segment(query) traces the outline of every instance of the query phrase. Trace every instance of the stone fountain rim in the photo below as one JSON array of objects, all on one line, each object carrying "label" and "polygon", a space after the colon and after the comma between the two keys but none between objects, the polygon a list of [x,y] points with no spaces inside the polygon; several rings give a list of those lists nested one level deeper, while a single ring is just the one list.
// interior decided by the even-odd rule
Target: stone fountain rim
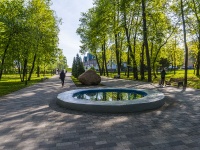
[{"label": "stone fountain rim", "polygon": [[[58,94],[57,99],[57,104],[63,107],[76,110],[94,112],[115,112],[113,113],[122,112],[135,112],[147,110],[154,109],[161,107],[165,102],[164,98],[164,94],[156,90],[144,89],[124,88],[111,88],[107,87],[109,88],[99,88],[79,89],[67,91],[62,93]],[[143,97],[136,100],[132,100],[114,101],[96,101],[81,99],[74,98],[73,95],[80,92],[95,91],[97,90],[103,91],[110,90],[118,90],[116,91],[122,90],[126,90],[130,91],[130,90],[147,93],[147,95]]]}]

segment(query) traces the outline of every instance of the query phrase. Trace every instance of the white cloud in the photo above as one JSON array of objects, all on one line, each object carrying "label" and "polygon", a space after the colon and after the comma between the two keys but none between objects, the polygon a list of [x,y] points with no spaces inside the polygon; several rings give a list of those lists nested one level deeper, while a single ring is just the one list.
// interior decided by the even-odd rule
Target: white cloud
[{"label": "white cloud", "polygon": [[79,19],[81,16],[81,12],[85,12],[90,8],[92,7],[93,0],[52,0],[53,5],[52,3],[51,9],[53,9],[56,13],[59,18],[62,18],[62,25],[60,25],[59,42],[59,48],[63,49],[63,52],[67,59],[69,67],[73,66],[72,65],[73,59],[76,55],[78,52],[79,54],[80,39],[78,35],[76,34],[76,30],[79,26],[78,25],[80,24]]}]

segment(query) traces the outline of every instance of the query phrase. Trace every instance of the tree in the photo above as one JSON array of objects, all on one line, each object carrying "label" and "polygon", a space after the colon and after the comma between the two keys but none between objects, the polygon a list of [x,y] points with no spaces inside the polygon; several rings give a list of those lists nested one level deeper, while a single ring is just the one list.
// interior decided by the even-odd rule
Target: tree
[{"label": "tree", "polygon": [[[122,6],[121,5],[122,9],[123,19],[123,25],[126,35],[128,51],[128,57],[127,55],[128,63],[127,62],[128,66],[130,65],[130,60],[129,55],[131,56],[133,63],[133,67],[134,77],[137,81],[138,80],[137,65],[135,56],[136,54],[136,38],[138,27],[138,20],[139,10],[141,9],[137,9],[135,6],[134,9],[135,10],[137,11],[135,13],[132,9],[131,14],[128,15],[128,13],[131,11],[127,9],[132,7],[129,6],[131,6],[130,2],[132,1],[127,1],[123,0],[122,2]],[[133,48],[134,46],[134,51],[132,50],[131,39],[131,29],[134,28],[135,25],[135,32],[134,35],[133,44],[134,42]],[[133,22],[135,21],[133,21],[134,19],[132,18],[136,18],[135,24]],[[128,74],[127,76],[129,77],[129,66],[128,68]],[[132,24],[134,24],[134,25],[133,27]],[[137,4],[138,3],[134,4],[137,5]],[[136,16],[133,15],[136,14]]]},{"label": "tree", "polygon": [[[50,64],[57,52],[58,40],[58,25],[60,21],[57,18],[54,13],[50,8],[50,0],[28,0],[30,1],[22,0],[2,0],[0,4],[0,32],[4,34],[0,34],[0,42],[2,43],[0,49],[0,64],[0,80],[5,66],[5,62],[15,62],[18,68],[18,72],[20,76],[22,83],[27,77],[27,73],[29,73],[28,80],[31,80],[31,76],[34,71],[35,65],[36,63],[44,66],[44,70]],[[37,70],[39,75],[39,65]]]},{"label": "tree", "polygon": [[29,81],[33,72],[36,60],[37,57],[41,57],[40,62],[41,60],[44,68],[44,72],[45,74],[45,68],[50,64],[53,59],[52,59],[55,55],[58,41],[58,37],[57,37],[59,29],[58,28],[58,23],[60,23],[60,20],[57,20],[55,15],[53,13],[50,8],[50,3],[49,1],[41,0],[31,0],[29,4],[28,10],[29,16],[28,21],[31,25],[32,29],[32,34],[34,39],[32,56],[34,56],[32,60],[32,66],[30,70],[29,77]]},{"label": "tree", "polygon": [[[0,6],[0,27],[2,33],[4,33],[0,35],[0,40],[2,43],[0,54],[1,62],[0,60],[1,65],[0,66],[0,80],[1,80],[4,68],[4,64],[8,55],[12,53],[10,47],[10,46],[13,41],[14,37],[20,32],[21,28],[21,23],[24,17],[24,13],[23,2],[22,0],[18,0],[14,1],[14,0],[9,1],[3,0],[5,1],[1,1]],[[11,12],[13,13],[10,13]]]},{"label": "tree", "polygon": [[161,58],[159,62],[159,65],[160,63],[162,68],[169,67],[170,63],[168,59],[166,58]]},{"label": "tree", "polygon": [[184,12],[183,0],[180,0],[181,6],[181,12],[182,20],[183,28],[184,40],[185,54],[185,72],[184,83],[184,87],[187,87],[187,77],[188,63],[188,49],[186,35],[185,19]]},{"label": "tree", "polygon": [[72,67],[72,75],[76,78],[78,78],[78,76],[85,72],[82,60],[81,61],[81,57],[79,57],[78,53],[75,58],[74,56]]},{"label": "tree", "polygon": [[142,0],[142,11],[143,27],[143,39],[144,45],[146,52],[147,65],[148,69],[148,82],[151,82],[152,81],[151,72],[151,62],[149,53],[149,49],[147,35],[148,37],[147,32],[146,17],[146,0]]},{"label": "tree", "polygon": [[77,66],[77,63],[75,57],[74,57],[72,65],[72,75],[77,78],[78,77],[77,68],[78,70]]},{"label": "tree", "polygon": [[193,48],[195,44],[197,48],[197,53],[195,57],[196,57],[196,65],[195,65],[197,70],[196,73],[197,77],[200,73],[199,74],[200,64],[200,18],[199,13],[200,15],[200,10],[198,9],[200,6],[200,5],[199,1],[191,0],[186,4],[188,4],[190,15],[186,17],[190,20],[186,22],[189,27],[188,29],[190,34],[191,34],[192,38],[192,42]]},{"label": "tree", "polygon": [[[111,1],[103,0],[94,0],[94,6],[87,12],[82,14],[80,26],[77,31],[81,38],[81,43],[82,43],[80,52],[89,52],[95,55],[98,63],[101,75],[106,72],[106,63],[110,62],[108,50],[111,50],[115,58],[112,57],[117,65],[117,71],[120,75],[121,65],[122,61],[127,62],[128,66],[133,67],[134,78],[137,79],[137,70],[140,66],[141,75],[141,79],[144,80],[144,71],[145,65],[148,72],[148,82],[152,82],[152,70],[156,78],[156,70],[159,65],[159,60],[162,58],[167,58],[173,65],[177,64],[181,64],[181,59],[177,57],[183,56],[180,48],[176,48],[177,44],[171,44],[174,37],[178,37],[179,40],[181,36],[180,26],[181,15],[180,7],[181,9],[180,1],[170,0],[172,1],[162,0],[149,1],[145,0],[138,0],[134,1],[130,0],[115,0]],[[185,21],[186,27],[192,26],[192,30],[188,30],[187,36],[197,42],[197,38],[194,39],[194,34],[196,34],[198,38],[199,28],[199,2],[193,0],[181,1],[185,3],[184,6]],[[197,62],[200,60],[200,52],[197,58],[199,58]],[[188,56],[184,56],[186,61]],[[193,25],[190,25],[191,21]],[[180,39],[179,42],[183,42]],[[127,75],[129,76],[129,71]]]}]

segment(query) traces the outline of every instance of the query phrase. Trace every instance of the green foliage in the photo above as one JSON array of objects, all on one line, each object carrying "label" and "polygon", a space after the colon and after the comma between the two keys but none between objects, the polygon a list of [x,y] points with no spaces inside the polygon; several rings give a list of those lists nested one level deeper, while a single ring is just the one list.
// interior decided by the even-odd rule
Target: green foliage
[{"label": "green foliage", "polygon": [[166,58],[161,58],[159,62],[159,64],[160,64],[162,68],[167,67],[169,67],[170,63],[168,59]]},{"label": "green foliage", "polygon": [[25,72],[28,70],[29,77],[31,80],[31,74],[36,71],[36,66],[41,68],[44,72],[49,68],[53,69],[53,64],[54,66],[56,56],[58,52],[58,34],[59,30],[58,25],[61,22],[57,18],[54,13],[50,8],[50,1],[42,0],[31,0],[27,1],[23,0],[2,0],[0,3],[0,58],[0,79],[5,70],[11,69],[17,69],[20,75],[21,80],[24,81]]},{"label": "green foliage", "polygon": [[60,70],[67,69],[68,69],[67,60],[67,59],[63,54],[63,53],[62,49],[59,49],[58,47],[56,56],[54,60],[54,68],[59,68]]},{"label": "green foliage", "polygon": [[[194,74],[194,70],[192,69],[193,70],[188,70],[188,87],[190,87],[196,89],[200,89],[200,77],[198,77]],[[168,80],[169,82],[170,78],[175,78],[182,79],[183,81],[184,77],[184,70],[177,70],[175,75],[173,71],[166,71],[166,75],[165,78],[167,82]],[[126,76],[125,72],[124,71],[120,76],[121,79],[132,80],[133,80],[133,75],[131,72],[129,77]],[[154,84],[158,84],[161,79],[161,78],[160,74],[157,78],[153,78],[153,82]],[[109,77],[115,78],[113,77],[118,74],[115,73],[109,73]],[[145,80],[143,81],[147,82],[147,73],[145,73]],[[177,83],[172,83],[171,87],[172,86],[173,86],[177,87]]]},{"label": "green foliage", "polygon": [[67,72],[72,72],[72,68],[67,68]]},{"label": "green foliage", "polygon": [[[95,55],[97,61],[98,59],[100,69],[103,69],[103,61],[106,59],[107,64],[112,58],[119,67],[120,64],[125,62],[133,67],[135,64],[137,68],[141,68],[141,53],[144,60],[144,64],[153,70],[154,75],[159,66],[159,60],[162,58],[167,58],[170,63],[174,66],[179,66],[184,65],[184,50],[182,46],[184,37],[183,38],[182,30],[180,6],[180,1],[171,0],[173,1],[164,0],[144,1],[122,0],[114,0],[110,1],[102,0],[94,0],[94,6],[82,15],[80,19],[80,25],[77,31],[81,38],[81,43],[82,43],[80,52],[85,53],[89,52]],[[200,34],[200,24],[199,9],[200,3],[195,0],[184,1],[184,11],[186,23],[187,38],[192,41],[189,46],[194,48],[189,48],[194,52],[190,52],[190,57],[195,61],[197,65],[200,65],[200,58],[198,61],[197,57],[200,52],[199,48],[200,38],[198,38]],[[146,24],[147,28],[144,32],[142,17],[143,11],[142,13],[141,2],[144,2],[146,7],[145,13],[146,17]],[[146,38],[149,49],[149,57],[145,49],[142,53],[144,41]],[[105,45],[106,49],[104,53],[102,46],[104,43]],[[143,38],[143,33],[149,33],[144,37]],[[106,58],[102,55],[106,53]],[[129,47],[129,51],[127,50],[127,46]],[[148,74],[151,74],[150,70]]]},{"label": "green foliage", "polygon": [[77,77],[78,77],[77,70],[77,63],[75,57],[74,57],[72,65],[72,76]]},{"label": "green foliage", "polygon": [[[190,87],[196,89],[200,89],[200,78],[198,77],[194,74],[194,70],[192,69],[193,70],[188,70],[188,75],[187,73],[188,78],[187,81],[188,87]],[[166,78],[167,82],[168,80],[169,82],[170,78],[175,78],[182,79],[183,81],[185,73],[184,70],[177,70],[175,75],[173,71],[167,71]],[[160,79],[161,78],[156,78],[158,79],[154,79],[154,82],[158,83]],[[174,86],[177,86],[177,84],[175,83],[171,84]]]},{"label": "green foliage", "polygon": [[72,67],[72,75],[76,78],[78,78],[78,76],[85,72],[82,60],[81,61],[81,57],[79,57],[78,53],[75,58],[74,56]]},{"label": "green foliage", "polygon": [[74,83],[77,87],[84,86],[76,77],[72,76],[71,77],[71,78]]},{"label": "green foliage", "polygon": [[94,67],[93,66],[88,70],[91,70],[96,71]]},{"label": "green foliage", "polygon": [[[26,86],[25,85],[19,78],[19,75],[17,74],[6,74],[2,76],[2,80],[0,82],[0,96],[2,96],[10,93],[16,91],[31,85],[35,84],[42,81],[41,78],[42,77],[37,77],[36,73],[35,75],[34,73],[31,81],[28,81],[28,85]],[[53,75],[49,74],[46,74],[45,77],[49,78]]]}]

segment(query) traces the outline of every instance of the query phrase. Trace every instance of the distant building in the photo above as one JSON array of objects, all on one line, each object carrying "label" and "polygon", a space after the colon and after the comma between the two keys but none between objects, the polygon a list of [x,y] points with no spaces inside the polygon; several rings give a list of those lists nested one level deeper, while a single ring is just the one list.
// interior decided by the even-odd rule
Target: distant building
[{"label": "distant building", "polygon": [[92,67],[94,67],[97,71],[99,69],[97,63],[95,56],[89,53],[86,54],[88,55],[83,57],[83,61],[84,69],[87,70],[91,68]]},{"label": "distant building", "polygon": [[[96,68],[95,69],[95,70],[99,70],[99,68],[97,64],[97,62],[95,56],[89,53],[86,54],[88,55],[83,57],[83,61],[84,69],[87,70],[91,68],[92,67]],[[117,71],[117,64],[111,60],[109,60],[107,64],[107,67],[108,71]],[[127,67],[127,63],[125,62],[123,63],[122,64],[122,68],[126,68]]]},{"label": "distant building", "polygon": [[[188,69],[193,69],[195,64],[195,59],[193,57],[189,56],[188,59]],[[184,59],[183,66],[180,68],[185,69],[185,61]]]},{"label": "distant building", "polygon": [[117,67],[117,64],[111,60],[109,60],[107,64],[107,69],[110,71],[116,71]]},{"label": "distant building", "polygon": [[190,69],[194,68],[194,65],[195,59],[189,56],[188,61],[188,68]]}]

